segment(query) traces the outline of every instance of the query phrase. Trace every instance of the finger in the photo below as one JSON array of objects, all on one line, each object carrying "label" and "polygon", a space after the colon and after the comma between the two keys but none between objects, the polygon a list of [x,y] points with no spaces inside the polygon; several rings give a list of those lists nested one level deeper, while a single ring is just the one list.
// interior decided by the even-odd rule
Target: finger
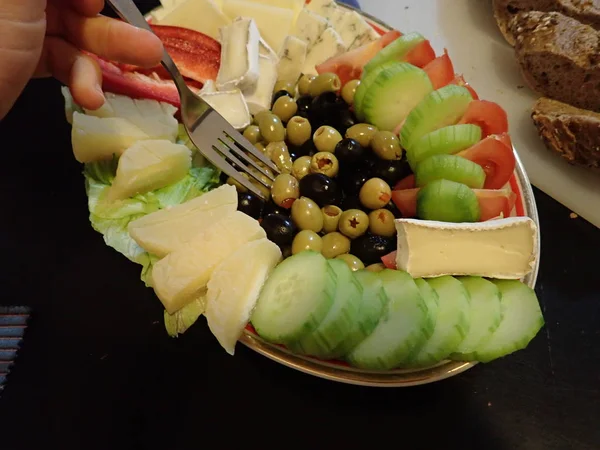
[{"label": "finger", "polygon": [[84,16],[93,17],[97,15],[101,12],[104,7],[104,0],[62,0],[67,2],[72,8],[80,14]]},{"label": "finger", "polygon": [[63,83],[69,86],[75,102],[87,109],[96,109],[102,106],[104,102],[104,97],[101,87],[101,72],[96,62],[90,57],[84,54],[71,44],[58,37],[48,37],[45,42],[44,49],[34,76],[38,77],[53,76]]},{"label": "finger", "polygon": [[65,10],[63,20],[67,40],[77,47],[91,52],[107,59],[143,67],[153,67],[159,64],[163,53],[163,47],[159,38],[151,32],[131,26],[121,21],[101,16],[90,18]]}]

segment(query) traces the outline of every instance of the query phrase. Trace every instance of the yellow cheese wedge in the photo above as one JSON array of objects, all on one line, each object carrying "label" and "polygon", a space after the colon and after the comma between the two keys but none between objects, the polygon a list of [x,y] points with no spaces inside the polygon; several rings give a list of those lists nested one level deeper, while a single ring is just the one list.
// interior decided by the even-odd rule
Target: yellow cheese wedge
[{"label": "yellow cheese wedge", "polygon": [[415,278],[422,277],[436,277],[446,275],[468,275],[504,279],[519,279],[532,271],[535,265],[538,244],[537,227],[534,221],[527,217],[513,217],[491,221],[478,223],[449,223],[409,219],[399,219],[395,221],[398,234],[398,250],[396,262],[398,269],[406,271]]},{"label": "yellow cheese wedge", "polygon": [[170,253],[183,247],[204,229],[214,222],[237,210],[237,193],[235,187],[228,185],[223,185],[196,198],[176,206],[156,211],[129,223],[128,230],[132,238],[146,251],[159,257],[163,257]]},{"label": "yellow cheese wedge", "polygon": [[157,23],[160,25],[166,25],[177,26],[191,29],[205,34],[217,40],[219,39],[219,29],[230,24],[231,20],[221,12],[219,5],[212,0],[187,0],[175,6],[170,12]]},{"label": "yellow cheese wedge", "polygon": [[[152,279],[155,292],[169,314],[172,314],[202,294],[216,266],[245,244],[254,240],[266,238],[265,231],[256,220],[241,212],[236,211],[215,222],[201,232],[184,247],[167,255],[153,266]],[[244,264],[254,264],[249,259]]]}]

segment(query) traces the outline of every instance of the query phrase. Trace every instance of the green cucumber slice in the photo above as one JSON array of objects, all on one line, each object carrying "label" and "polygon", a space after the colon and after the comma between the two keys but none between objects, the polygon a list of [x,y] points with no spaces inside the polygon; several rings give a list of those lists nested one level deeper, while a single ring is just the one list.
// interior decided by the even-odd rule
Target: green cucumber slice
[{"label": "green cucumber slice", "polygon": [[387,304],[389,300],[384,290],[382,280],[376,273],[365,270],[361,270],[354,273],[354,276],[362,287],[362,297],[357,318],[351,330],[341,344],[335,351],[335,357],[342,357],[346,355],[351,351],[365,339],[375,330],[385,310]]},{"label": "green cucumber slice", "polygon": [[425,39],[420,33],[412,32],[401,36],[382,49],[364,66],[363,71],[369,72],[380,65],[390,61],[403,61],[409,52],[419,44],[425,41]]},{"label": "green cucumber slice", "polygon": [[420,162],[431,156],[439,154],[454,154],[471,147],[481,140],[482,136],[482,132],[480,126],[469,124],[458,124],[444,127],[426,134],[414,142],[409,151],[406,153],[409,164],[414,171]]},{"label": "green cucumber slice", "polygon": [[384,131],[393,131],[399,124],[403,122],[416,105],[428,94],[433,91],[433,86],[427,74],[422,70],[407,63],[398,62],[380,71],[368,87],[362,100],[361,107],[366,122],[371,124]]},{"label": "green cucumber slice", "polygon": [[439,303],[439,297],[436,291],[422,278],[419,278],[414,280],[421,293],[428,311],[428,319],[430,323],[428,327],[431,332],[426,338],[429,339],[435,328],[437,319]]},{"label": "green cucumber slice", "polygon": [[389,299],[382,318],[372,334],[347,355],[347,361],[358,368],[377,370],[388,370],[400,366],[410,355],[414,348],[420,347],[424,343],[431,332],[427,309],[420,292],[411,276],[406,272],[387,269],[377,273],[381,278],[385,292]]},{"label": "green cucumber slice", "polygon": [[336,288],[336,276],[324,257],[319,253],[311,251],[305,251],[286,259],[276,267],[264,285],[251,319],[252,324],[260,336],[273,343],[286,344],[298,340],[317,329],[332,307]]},{"label": "green cucumber slice", "polygon": [[437,292],[439,298],[436,323],[431,337],[406,365],[408,367],[423,367],[435,364],[445,359],[456,350],[468,333],[470,322],[470,300],[468,292],[460,281],[450,275],[426,280],[429,285]]},{"label": "green cucumber slice", "polygon": [[357,322],[359,309],[362,298],[362,287],[356,279],[347,264],[341,260],[332,259],[327,261],[328,266],[334,274],[336,287],[333,305],[325,317],[316,329],[295,342],[290,342],[288,346],[293,352],[325,359],[330,359],[338,355],[333,352],[346,338]]},{"label": "green cucumber slice", "polygon": [[365,118],[362,107],[363,100],[365,95],[372,83],[377,77],[380,73],[390,67],[396,64],[395,60],[390,62],[383,64],[372,70],[372,72],[368,73],[363,72],[360,82],[356,90],[354,98],[354,105],[355,113],[357,117],[360,121],[364,121]]},{"label": "green cucumber slice", "polygon": [[500,292],[503,318],[499,326],[489,339],[482,346],[477,348],[475,352],[475,360],[482,362],[488,362],[525,348],[536,335],[545,323],[535,291],[517,280],[493,280],[492,282],[497,286]]},{"label": "green cucumber slice", "polygon": [[497,286],[491,282],[481,277],[460,277],[458,278],[469,293],[471,300],[471,325],[468,334],[455,351],[450,357],[455,360],[462,361],[473,361],[475,358],[475,351],[478,347],[482,347],[491,337],[500,324],[502,319],[501,300],[500,292]]},{"label": "green cucumber slice", "polygon": [[411,149],[415,142],[426,134],[436,130],[447,126],[456,124],[464,115],[468,106],[473,99],[468,89],[464,87],[455,85],[448,85],[430,93],[411,111],[402,127],[400,138],[402,146],[406,149]]},{"label": "green cucumber slice", "polygon": [[486,175],[482,167],[476,163],[459,156],[442,154],[438,155],[434,155],[422,161],[417,167],[415,174],[415,182],[417,187],[422,187],[433,181],[444,179],[461,183],[473,189],[482,189],[485,183]]},{"label": "green cucumber slice", "polygon": [[428,220],[457,223],[464,222],[477,222],[481,214],[478,200],[474,191],[464,184],[444,179],[433,181],[420,189],[417,195],[417,217],[424,220]]}]

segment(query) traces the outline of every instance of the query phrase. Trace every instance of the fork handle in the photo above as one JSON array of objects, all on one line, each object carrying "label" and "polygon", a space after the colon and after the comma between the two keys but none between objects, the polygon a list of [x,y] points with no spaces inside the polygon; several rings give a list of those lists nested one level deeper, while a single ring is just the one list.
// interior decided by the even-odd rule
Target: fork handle
[{"label": "fork handle", "polygon": [[[121,19],[134,26],[140,28],[153,32],[153,31],[148,23],[145,19],[133,0],[107,0],[108,3]],[[163,56],[161,62],[163,66],[171,75],[181,95],[182,95],[182,89],[188,89],[182,76],[179,70],[166,50],[163,50]]]}]

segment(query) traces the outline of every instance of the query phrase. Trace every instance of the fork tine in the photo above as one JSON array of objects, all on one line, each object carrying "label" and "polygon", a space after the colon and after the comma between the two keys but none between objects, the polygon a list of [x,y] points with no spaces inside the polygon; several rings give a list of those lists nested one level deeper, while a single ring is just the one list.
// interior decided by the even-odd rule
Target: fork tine
[{"label": "fork tine", "polygon": [[[247,154],[236,146],[234,142],[228,139],[227,141],[231,142],[230,146],[225,140],[219,139],[218,142],[222,144],[227,150],[228,155],[231,159],[236,158],[235,163],[238,164],[243,164],[244,167],[246,171],[250,170],[246,163],[247,162],[263,175],[264,175],[272,182],[274,181],[275,177],[271,172],[263,167]],[[242,163],[235,157],[238,156],[245,161],[244,163]]]},{"label": "fork tine", "polygon": [[[237,170],[242,170],[246,173],[251,176],[260,183],[267,188],[271,188],[271,184],[267,183],[263,179],[259,177],[257,173],[242,162],[234,155],[230,151],[230,147],[226,145],[222,140],[218,140],[214,146],[218,151],[222,153],[223,157],[230,159],[233,163],[240,168]],[[264,173],[264,171],[256,164],[261,172],[259,173]]]},{"label": "fork tine", "polygon": [[273,171],[277,176],[280,172],[276,165],[268,158],[257,149],[240,133],[229,125],[228,129],[223,131],[237,146],[241,148],[240,151],[243,150],[253,155]]}]

